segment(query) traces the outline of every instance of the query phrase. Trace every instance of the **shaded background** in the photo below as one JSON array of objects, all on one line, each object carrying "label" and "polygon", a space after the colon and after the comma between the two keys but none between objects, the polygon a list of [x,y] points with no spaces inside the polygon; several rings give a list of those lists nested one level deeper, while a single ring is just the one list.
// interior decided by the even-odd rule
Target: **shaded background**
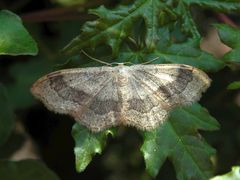
[{"label": "shaded background", "polygon": [[[44,0],[40,1],[26,0],[18,0],[14,1],[0,0],[0,9],[8,9],[19,15],[23,20],[25,26],[33,37],[37,42],[40,51],[38,56],[34,57],[24,56],[15,57],[1,56],[0,63],[0,81],[5,84],[10,95],[11,101],[16,113],[17,125],[17,134],[12,136],[10,142],[1,151],[13,159],[32,158],[41,158],[62,180],[89,179],[151,179],[145,172],[144,162],[139,149],[142,143],[141,137],[134,128],[120,128],[118,135],[114,138],[110,138],[106,147],[102,155],[95,156],[93,160],[84,172],[79,174],[75,170],[75,163],[73,150],[74,144],[71,134],[71,129],[74,122],[70,117],[56,114],[49,111],[32,97],[29,91],[30,86],[37,78],[46,73],[57,69],[56,64],[62,65],[66,60],[58,56],[58,52],[62,48],[73,38],[79,34],[81,25],[87,20],[91,20],[96,17],[87,14],[87,9],[96,7],[103,3],[108,7],[114,7],[120,3],[124,4],[131,1],[93,0],[78,6],[71,7],[58,5],[55,1]],[[232,70],[225,68],[219,72],[209,75],[212,80],[212,85],[202,98],[200,103],[209,110],[210,114],[218,120],[221,125],[221,130],[214,132],[201,132],[209,144],[217,150],[217,156],[213,158],[216,170],[216,174],[228,172],[232,166],[240,163],[240,115],[240,95],[238,90],[231,91],[226,89],[227,85],[235,80],[239,80],[240,74],[238,69]],[[222,14],[217,14],[213,12],[199,9],[198,7],[194,7],[194,14],[202,34],[206,37],[202,44],[203,49],[219,57],[225,52],[229,50],[229,48],[221,44],[218,39],[216,30],[212,29],[211,23],[215,22],[232,23],[238,26],[238,16],[229,13],[227,20],[223,18]],[[175,172],[171,163],[167,161],[161,169],[157,179],[175,179]],[[88,63],[88,60],[83,60],[77,57],[70,62],[67,67],[78,66],[83,63]]]}]

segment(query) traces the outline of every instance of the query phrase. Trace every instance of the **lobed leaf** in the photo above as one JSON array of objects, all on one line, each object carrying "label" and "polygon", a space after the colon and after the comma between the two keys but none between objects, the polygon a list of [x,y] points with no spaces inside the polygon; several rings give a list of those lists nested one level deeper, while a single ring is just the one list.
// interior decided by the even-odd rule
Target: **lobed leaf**
[{"label": "lobed leaf", "polygon": [[149,62],[158,64],[165,63],[187,64],[201,69],[208,72],[215,72],[221,69],[225,66],[223,61],[220,60],[216,58],[212,55],[206,52],[201,50],[199,46],[199,40],[193,40],[182,43],[175,44],[167,41],[164,41],[158,44],[158,48],[152,53],[146,53],[146,51],[145,50],[133,51],[127,48],[121,50],[117,59],[118,62],[130,62],[135,64]]},{"label": "lobed leaf", "polygon": [[158,63],[172,63],[187,64],[201,69],[207,71],[217,71],[224,67],[224,63],[220,60],[216,58],[212,55],[208,53],[201,50],[199,46],[199,40],[190,40],[183,43],[173,44],[168,43],[164,44],[161,44],[158,49],[154,52],[157,57],[159,57],[158,61],[155,62]]},{"label": "lobed leaf", "polygon": [[[70,56],[80,53],[81,49],[86,48],[94,48],[100,44],[106,44],[111,46],[114,56],[118,53],[120,46],[124,39],[131,37],[132,30],[137,20],[143,18],[146,27],[140,27],[146,29],[145,43],[147,48],[151,50],[156,48],[156,44],[160,38],[158,32],[158,28],[164,23],[168,23],[177,20],[177,15],[179,19],[186,19],[183,17],[188,17],[188,21],[184,21],[186,22],[182,25],[189,28],[187,32],[189,31],[193,34],[193,37],[200,36],[195,27],[194,31],[193,31],[188,27],[195,26],[192,19],[188,8],[183,9],[178,6],[175,9],[167,3],[164,3],[159,0],[137,0],[130,6],[120,6],[113,10],[109,10],[102,6],[94,10],[91,10],[90,13],[98,16],[99,17],[96,21],[88,22],[83,26],[81,34],[70,42],[63,50],[63,53]],[[167,22],[161,21],[161,19],[167,19]],[[181,13],[185,12],[185,16]]]},{"label": "lobed leaf", "polygon": [[167,158],[172,162],[176,171],[178,179],[201,179],[205,180],[212,176],[212,165],[210,161],[210,157],[215,154],[215,150],[206,143],[201,137],[198,133],[198,129],[210,131],[217,130],[219,126],[218,122],[214,118],[210,116],[206,109],[202,107],[198,104],[193,104],[192,106],[179,108],[175,109],[172,113],[168,120],[158,128],[152,131],[144,132],[143,133],[144,142],[141,148],[145,161],[147,170],[151,175],[155,177],[157,175],[160,168]]},{"label": "lobed leaf", "polygon": [[[201,50],[199,46],[200,42],[199,34],[190,13],[189,9],[183,3],[179,2],[176,8],[171,11],[166,11],[182,18],[184,22],[183,22],[182,26],[185,32],[192,34],[194,38],[182,43],[176,43],[171,39],[174,39],[168,30],[168,26],[160,28],[159,22],[155,24],[151,23],[145,23],[147,28],[149,25],[153,30],[148,32],[153,34],[148,36],[145,39],[153,42],[155,49],[149,54],[148,48],[145,48],[135,52],[130,49],[127,49],[128,52],[120,52],[116,60],[123,62],[130,61],[133,63],[146,61],[146,55],[160,58],[154,63],[179,63],[188,64],[207,71],[217,71],[224,67],[224,63],[210,54]],[[100,43],[107,43],[112,46],[113,52],[118,53],[122,40],[130,35],[130,29],[135,18],[143,16],[145,17],[145,21],[150,18],[144,6],[151,6],[149,8],[157,7],[159,5],[162,9],[166,10],[167,6],[155,0],[152,4],[148,4],[147,0],[144,5],[142,1],[136,1],[131,7],[121,6],[115,11],[108,10],[102,6],[96,10],[91,11],[100,17],[99,19],[93,22],[88,22],[83,28],[83,32],[64,49],[65,52],[70,55],[78,52],[85,47],[94,47]],[[133,57],[122,56],[122,55],[127,53]],[[124,16],[129,16],[130,20],[126,19]],[[122,34],[123,39],[120,38],[120,31]],[[149,43],[146,43],[147,47],[150,47]],[[135,12],[131,15],[130,10]],[[100,24],[104,24],[104,28],[100,25]],[[130,21],[132,22],[129,24],[125,24]],[[110,24],[114,27],[109,28]],[[99,25],[99,29],[95,27]],[[175,24],[174,28],[177,28]],[[141,58],[138,60],[135,58]],[[117,24],[120,26],[115,26]],[[120,57],[125,57],[121,59]],[[156,14],[152,15],[156,16]]]},{"label": "lobed leaf", "polygon": [[236,28],[234,28],[224,24],[215,24],[215,26],[218,30],[219,35],[222,42],[228,46],[232,48],[232,50],[225,54],[223,58],[223,59],[225,62],[236,63],[240,63],[240,30]]},{"label": "lobed leaf", "polygon": [[191,36],[195,39],[199,39],[200,38],[200,34],[199,33],[196,25],[193,19],[190,11],[189,10],[189,5],[184,4],[183,1],[179,1],[178,5],[175,11],[181,19],[182,23],[182,27],[183,31],[187,32],[188,34],[193,35]]},{"label": "lobed leaf", "polygon": [[2,10],[1,12],[0,10],[0,55],[35,55],[38,53],[38,49],[36,44],[35,42],[24,27],[21,20],[18,16],[11,12],[6,10]]},{"label": "lobed leaf", "polygon": [[64,54],[71,56],[80,53],[81,49],[86,48],[94,48],[100,44],[106,44],[111,46],[114,56],[118,53],[121,43],[126,39],[132,36],[132,29],[134,29],[135,22],[141,18],[144,20],[145,26],[140,27],[146,29],[145,43],[147,48],[150,50],[156,49],[156,44],[161,38],[162,34],[158,34],[158,29],[170,23],[175,22],[180,24],[179,28],[187,34],[188,38],[199,39],[200,37],[197,27],[192,17],[189,7],[194,4],[220,11],[240,11],[240,6],[237,0],[228,2],[224,0],[220,1],[216,0],[211,1],[203,0],[186,0],[175,2],[162,2],[159,0],[136,0],[131,6],[119,6],[113,10],[109,10],[102,6],[94,10],[90,10],[90,13],[99,17],[97,20],[85,23],[82,29],[82,33],[70,42],[63,50]]},{"label": "lobed leaf", "polygon": [[0,146],[5,143],[11,134],[13,130],[14,126],[14,116],[13,111],[10,106],[10,104],[8,100],[7,93],[5,88],[0,82],[0,110],[1,108],[0,115]]},{"label": "lobed leaf", "polygon": [[87,166],[91,161],[93,156],[96,154],[101,154],[104,147],[106,143],[107,136],[110,134],[112,135],[115,133],[111,130],[107,130],[99,133],[93,133],[91,132],[86,128],[77,123],[76,122],[72,129],[72,135],[75,141],[75,145],[74,149],[76,166],[77,171],[80,172],[84,171]]},{"label": "lobed leaf", "polygon": [[231,12],[233,11],[238,12],[240,11],[240,7],[239,0],[229,0],[231,1],[225,0],[183,0],[186,4],[191,5],[198,5],[206,8],[210,8],[218,11],[229,12],[233,13]]},{"label": "lobed leaf", "polygon": [[34,160],[23,160],[15,162],[14,161],[0,160],[0,175],[1,179],[6,180],[33,180],[31,179],[38,180],[60,180],[60,178],[58,178],[56,174],[55,174],[42,163],[42,162]]},{"label": "lobed leaf", "polygon": [[238,28],[234,28],[228,25],[224,24],[215,24],[214,26],[217,28],[220,38],[224,44],[225,44],[232,48],[238,48],[240,45],[240,41],[239,43],[240,37],[239,38],[240,30]]}]

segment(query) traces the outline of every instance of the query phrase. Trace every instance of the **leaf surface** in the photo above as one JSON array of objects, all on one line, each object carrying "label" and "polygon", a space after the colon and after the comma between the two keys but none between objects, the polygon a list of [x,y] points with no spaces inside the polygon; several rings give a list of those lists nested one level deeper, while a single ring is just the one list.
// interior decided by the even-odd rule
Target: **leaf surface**
[{"label": "leaf surface", "polygon": [[207,8],[213,9],[218,11],[229,12],[236,11],[234,12],[239,12],[240,10],[240,5],[238,0],[182,0],[190,6],[191,5],[198,5]]},{"label": "leaf surface", "polygon": [[240,89],[240,81],[234,81],[236,82],[232,82],[232,83],[228,85],[227,89],[231,90]]},{"label": "leaf surface", "polygon": [[76,122],[72,129],[72,135],[75,141],[75,145],[74,149],[76,166],[77,171],[80,172],[84,171],[87,166],[91,161],[93,156],[96,154],[101,154],[103,149],[104,148],[106,143],[107,137],[110,133],[112,135],[115,133],[111,130],[107,130],[99,133],[93,133],[91,132],[86,128],[77,123]]},{"label": "leaf surface", "polygon": [[192,106],[180,108],[175,109],[172,113],[169,119],[162,125],[158,128],[152,131],[141,133],[143,134],[144,142],[141,148],[145,161],[147,170],[151,175],[155,177],[157,175],[160,168],[168,157],[173,164],[177,174],[177,178],[182,180],[187,179],[200,179],[204,180],[209,178],[212,174],[212,165],[210,161],[210,157],[215,154],[215,150],[207,144],[198,132],[199,129],[204,130],[210,131],[217,130],[219,126],[218,122],[214,118],[210,116],[206,109],[202,107],[198,104],[193,104]]},{"label": "leaf surface", "polygon": [[146,32],[145,41],[146,47],[149,49],[154,49],[157,41],[159,40],[158,29],[161,23],[159,20],[161,16],[168,17],[169,21],[176,18],[175,13],[170,7],[167,3],[164,3],[158,0],[136,0],[132,5],[128,6],[119,6],[113,10],[109,10],[102,6],[96,9],[90,11],[90,13],[98,16],[99,18],[97,20],[85,23],[82,29],[82,33],[70,42],[63,50],[64,54],[71,56],[80,53],[81,49],[88,48],[94,48],[100,44],[105,44],[110,45],[115,56],[118,52],[122,41],[132,36],[132,30],[135,24],[138,20],[142,18],[144,20],[145,26],[140,28],[145,28]]},{"label": "leaf surface", "polygon": [[221,69],[225,66],[224,62],[216,58],[212,55],[206,52],[201,50],[199,46],[200,43],[199,40],[194,40],[196,41],[191,40],[193,41],[189,41],[182,43],[178,43],[178,44],[165,41],[161,42],[158,44],[158,48],[153,52],[152,53],[148,53],[144,50],[134,51],[132,51],[128,48],[122,49],[119,54],[116,60],[119,62],[130,62],[134,64],[150,62],[149,63],[158,64],[166,63],[183,64],[187,64],[201,69],[207,72],[215,72]]},{"label": "leaf surface", "polygon": [[219,35],[222,42],[228,46],[232,48],[232,50],[228,52],[223,56],[223,60],[227,63],[240,63],[240,30],[236,28],[234,28],[224,24],[215,24],[215,26],[218,30]]},{"label": "leaf surface", "polygon": [[173,44],[167,43],[169,44],[163,44],[154,52],[157,57],[159,57],[159,59],[154,63],[170,63],[187,64],[201,69],[205,71],[211,71],[215,72],[219,70],[224,67],[224,63],[220,60],[216,58],[212,55],[206,52],[202,51],[199,47],[199,40],[191,40],[183,43]]},{"label": "leaf surface", "polygon": [[35,55],[39,52],[38,51],[37,45],[23,25],[21,20],[18,16],[11,12],[6,10],[2,10],[1,12],[0,10],[0,55]]}]

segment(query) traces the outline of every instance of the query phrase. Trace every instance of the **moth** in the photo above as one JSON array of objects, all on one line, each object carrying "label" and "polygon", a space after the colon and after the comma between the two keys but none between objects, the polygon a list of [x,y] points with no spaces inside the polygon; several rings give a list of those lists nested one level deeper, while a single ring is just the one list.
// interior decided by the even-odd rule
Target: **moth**
[{"label": "moth", "polygon": [[165,121],[172,109],[178,106],[183,106],[188,105],[200,99],[201,95],[210,85],[210,80],[206,73],[192,66],[180,64],[161,64],[139,65],[126,66],[120,63],[118,66],[112,67],[107,66],[97,67],[81,68],[67,69],[53,72],[42,77],[34,83],[31,89],[32,94],[44,104],[48,109],[57,113],[66,114],[70,115],[78,122],[94,132],[98,132],[111,127],[120,125],[133,126],[141,130],[150,130],[155,128]]}]

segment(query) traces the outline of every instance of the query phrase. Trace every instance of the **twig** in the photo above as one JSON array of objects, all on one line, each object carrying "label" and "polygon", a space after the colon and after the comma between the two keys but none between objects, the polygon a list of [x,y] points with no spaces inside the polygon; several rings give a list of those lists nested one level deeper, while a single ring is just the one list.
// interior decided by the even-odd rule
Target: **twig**
[{"label": "twig", "polygon": [[22,18],[24,22],[40,22],[59,21],[69,20],[84,19],[91,19],[95,16],[86,14],[84,11],[92,7],[99,6],[97,5],[103,4],[109,2],[106,0],[99,0],[96,2],[89,1],[89,2],[78,6],[62,7],[58,7],[50,9],[46,9],[38,11],[22,14],[21,17]]},{"label": "twig", "polygon": [[233,27],[236,27],[237,29],[238,26],[235,22],[231,20],[228,16],[222,13],[218,13],[217,16],[220,21]]}]

